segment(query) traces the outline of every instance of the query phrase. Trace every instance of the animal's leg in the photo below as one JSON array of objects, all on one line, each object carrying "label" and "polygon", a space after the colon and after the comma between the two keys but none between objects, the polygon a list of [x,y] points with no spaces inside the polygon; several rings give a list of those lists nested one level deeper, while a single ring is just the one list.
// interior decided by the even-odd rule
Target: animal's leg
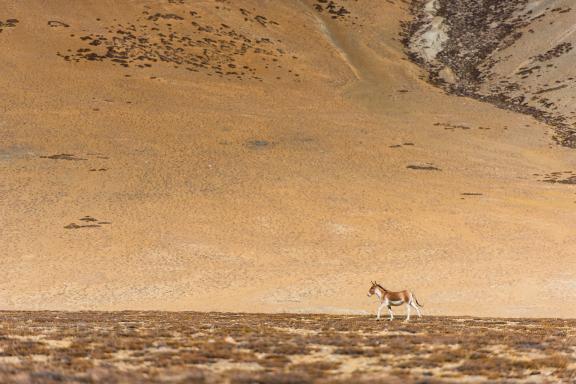
[{"label": "animal's leg", "polygon": [[422,315],[419,308],[418,307],[414,302],[411,302],[410,305],[414,308],[416,309],[419,319],[420,317],[421,319]]},{"label": "animal's leg", "polygon": [[409,304],[407,304],[406,307],[407,312],[405,322],[408,322],[410,319],[411,309]]},{"label": "animal's leg", "polygon": [[381,314],[381,312],[383,308],[386,305],[383,303],[378,307],[377,316],[377,320],[380,320]]},{"label": "animal's leg", "polygon": [[394,315],[392,311],[390,306],[386,307],[388,308],[389,314],[390,316],[389,321],[392,321],[394,319]]}]

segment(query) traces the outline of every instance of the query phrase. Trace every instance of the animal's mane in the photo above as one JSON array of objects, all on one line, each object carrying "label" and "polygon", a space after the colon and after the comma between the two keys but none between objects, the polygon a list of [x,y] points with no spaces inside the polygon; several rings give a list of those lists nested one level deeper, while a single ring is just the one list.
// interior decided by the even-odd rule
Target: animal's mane
[{"label": "animal's mane", "polygon": [[379,284],[377,282],[376,286],[383,290],[385,292],[387,292],[387,289],[386,289]]}]

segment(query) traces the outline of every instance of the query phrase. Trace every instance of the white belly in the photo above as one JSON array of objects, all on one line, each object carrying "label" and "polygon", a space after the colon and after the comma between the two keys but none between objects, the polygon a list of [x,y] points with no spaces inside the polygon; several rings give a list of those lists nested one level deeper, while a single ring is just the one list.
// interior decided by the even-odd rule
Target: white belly
[{"label": "white belly", "polygon": [[398,306],[403,304],[404,302],[403,300],[400,300],[396,301],[389,301],[389,304],[394,306]]}]

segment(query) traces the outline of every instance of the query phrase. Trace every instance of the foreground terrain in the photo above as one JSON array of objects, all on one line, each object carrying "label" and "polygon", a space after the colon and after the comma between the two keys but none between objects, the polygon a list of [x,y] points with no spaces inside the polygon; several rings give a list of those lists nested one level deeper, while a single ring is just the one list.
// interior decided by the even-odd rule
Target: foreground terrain
[{"label": "foreground terrain", "polygon": [[85,382],[114,382],[267,383],[352,382],[356,383],[467,382],[556,383],[576,381],[576,320],[486,319],[470,318],[426,317],[409,323],[381,321],[365,316],[297,315],[280,314],[270,315],[218,313],[166,312],[0,312],[0,381],[24,383]]},{"label": "foreground terrain", "polygon": [[[365,298],[371,279],[392,290],[412,289],[432,314],[510,317],[575,317],[576,297],[574,244],[576,159],[573,148],[556,144],[570,139],[540,119],[466,97],[449,94],[429,83],[433,68],[420,68],[406,55],[407,34],[415,17],[409,2],[394,0],[201,0],[5,0],[0,2],[0,221],[0,308],[12,310],[175,310],[366,314],[372,302]],[[546,103],[551,117],[571,111],[576,90],[572,76],[574,51],[569,50],[574,16],[565,1],[553,1],[560,10],[537,9],[513,30],[508,16],[525,2],[516,1],[483,17],[475,1],[437,1],[437,8],[413,3],[444,18],[441,29],[450,28],[437,71],[454,75],[453,87],[459,89],[479,50],[467,49],[462,72],[449,59],[458,46],[486,42],[495,64],[479,82],[468,83],[477,98],[501,92],[494,88],[501,80],[505,100],[533,92],[526,108]],[[504,49],[491,43],[510,30],[525,33]],[[428,30],[428,13],[416,19],[426,37],[445,36]],[[459,32],[471,25],[488,38]],[[534,39],[533,50],[523,47]]]}]

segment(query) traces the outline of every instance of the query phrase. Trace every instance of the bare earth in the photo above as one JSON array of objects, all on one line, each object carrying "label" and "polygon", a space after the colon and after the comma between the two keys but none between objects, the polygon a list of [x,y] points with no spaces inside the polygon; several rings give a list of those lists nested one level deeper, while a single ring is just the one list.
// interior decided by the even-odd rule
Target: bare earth
[{"label": "bare earth", "polygon": [[411,323],[380,321],[364,316],[206,313],[142,312],[0,312],[0,381],[21,383],[92,382],[242,383],[281,384],[312,383],[463,383],[503,382],[510,383],[573,383],[576,378],[576,320],[539,320],[426,317]]},{"label": "bare earth", "polygon": [[[431,314],[518,317],[576,317],[575,185],[543,180],[568,180],[576,169],[574,150],[554,144],[554,129],[530,117],[469,98],[450,95],[426,82],[427,73],[407,58],[402,41],[402,23],[413,18],[405,1],[337,0],[333,9],[322,1],[207,0],[197,1],[163,0],[5,0],[0,2],[0,251],[2,266],[0,309],[116,310],[133,309],[366,314],[375,304],[364,297],[370,280],[376,279],[389,290],[413,289]],[[423,326],[444,327],[443,320],[434,320]],[[561,13],[565,26],[573,13]]]}]

